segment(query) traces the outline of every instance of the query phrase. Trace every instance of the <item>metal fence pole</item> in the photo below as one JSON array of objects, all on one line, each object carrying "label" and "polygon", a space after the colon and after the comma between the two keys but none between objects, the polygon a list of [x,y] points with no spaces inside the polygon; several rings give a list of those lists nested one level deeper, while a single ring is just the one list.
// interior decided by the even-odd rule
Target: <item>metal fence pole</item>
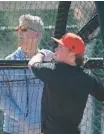
[{"label": "metal fence pole", "polygon": [[[103,44],[104,45],[104,1],[96,1],[95,3],[98,16],[98,19],[100,27],[101,36]],[[104,47],[104,46],[103,46],[103,47]]]},{"label": "metal fence pole", "polygon": [[[55,29],[54,33],[54,37],[59,38],[64,35],[66,31],[66,27],[68,15],[68,13],[71,3],[70,1],[60,1],[59,3],[57,16],[56,19]],[[54,42],[53,47],[55,48],[57,46]]]}]

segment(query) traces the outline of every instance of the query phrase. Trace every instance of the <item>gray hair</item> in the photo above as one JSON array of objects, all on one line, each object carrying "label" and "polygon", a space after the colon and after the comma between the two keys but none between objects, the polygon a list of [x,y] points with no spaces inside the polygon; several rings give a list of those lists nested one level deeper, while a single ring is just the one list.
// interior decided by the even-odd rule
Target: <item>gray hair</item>
[{"label": "gray hair", "polygon": [[43,31],[44,31],[44,24],[42,20],[39,16],[34,16],[29,14],[25,14],[25,15],[20,16],[19,21],[19,26],[27,26],[32,29],[36,32],[40,32],[41,35],[40,38],[41,39]]}]

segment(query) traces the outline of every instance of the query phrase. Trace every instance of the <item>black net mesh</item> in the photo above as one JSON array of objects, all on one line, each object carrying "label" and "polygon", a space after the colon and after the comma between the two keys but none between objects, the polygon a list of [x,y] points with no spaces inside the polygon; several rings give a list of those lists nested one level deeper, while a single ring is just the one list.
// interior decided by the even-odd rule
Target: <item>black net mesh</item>
[{"label": "black net mesh", "polygon": [[[77,29],[75,31],[76,33],[82,29],[92,18],[95,14],[96,12],[94,2],[90,2],[84,1],[86,2],[81,2],[77,1],[79,2],[72,2],[71,7],[69,11],[69,15],[70,13],[72,17],[73,19],[74,17],[75,21],[71,21],[73,20],[69,17],[68,18],[68,23],[67,21],[68,25],[72,25],[72,24],[76,26]],[[72,11],[74,13],[71,14]]]},{"label": "black net mesh", "polygon": [[[0,69],[0,97],[1,101],[0,124],[0,133],[2,134],[3,123],[5,124],[4,127],[6,132],[11,132],[14,134],[33,134],[32,131],[37,134],[40,133],[40,113],[41,105],[40,107],[43,84],[39,79],[34,76],[30,70],[23,68],[25,69]],[[18,20],[21,14],[28,14],[40,16],[44,23],[44,31],[42,39],[39,45],[40,48],[46,48],[52,50],[53,48],[51,38],[52,35],[54,35],[56,21],[57,19],[57,14],[59,2],[57,1],[50,2],[50,1],[34,1],[28,2],[24,1],[20,2],[13,2],[1,1],[0,4],[0,58],[3,59],[7,56],[12,53],[17,49],[18,45],[17,34],[15,28],[18,24]],[[85,54],[88,58],[93,57],[101,58],[104,52],[101,40],[99,27],[96,25],[91,25],[88,23],[92,20],[97,24],[96,18],[93,20],[93,19],[96,15],[96,10],[94,2],[89,2],[85,1],[77,2],[71,2],[67,18],[66,31],[71,32],[80,33],[80,30],[82,30],[81,36],[82,34],[85,40],[86,38],[86,50]],[[104,125],[103,105],[99,102],[89,95],[89,96],[81,124],[78,126],[81,130],[81,134],[103,134]],[[92,72],[96,74],[100,78],[103,84],[104,74],[104,69],[92,69]],[[5,110],[7,115],[5,117]]]},{"label": "black net mesh", "polygon": [[[19,22],[18,21],[19,17],[24,14],[29,14],[41,17],[44,23],[45,27],[45,28],[42,40],[40,44],[40,48],[44,46],[46,48],[52,49],[52,46],[48,44],[50,44],[50,40],[52,35],[52,31],[54,30],[55,25],[55,21],[57,13],[58,3],[60,2],[0,2],[0,19],[1,17],[0,23],[0,27],[1,33],[0,37],[1,39],[0,44],[2,44],[1,46],[0,55],[1,53],[0,57],[3,58],[14,51],[17,47],[17,34],[14,28],[18,25]],[[8,50],[6,49],[8,46]]]}]

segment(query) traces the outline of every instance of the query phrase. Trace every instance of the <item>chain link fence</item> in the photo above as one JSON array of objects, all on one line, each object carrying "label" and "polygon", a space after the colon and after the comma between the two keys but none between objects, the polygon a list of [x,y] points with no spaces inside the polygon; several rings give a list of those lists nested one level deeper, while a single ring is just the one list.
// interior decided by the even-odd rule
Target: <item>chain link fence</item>
[{"label": "chain link fence", "polygon": [[[52,50],[53,50],[53,48],[51,38],[54,34],[56,21],[57,18],[58,8],[60,2],[58,1],[49,2],[47,1],[32,1],[28,2],[24,1],[20,2],[13,2],[1,1],[0,4],[0,58],[3,59],[8,55],[13,52],[15,51],[18,46],[17,34],[15,30],[15,28],[18,24],[18,18],[23,14],[29,14],[36,15],[41,17],[44,23],[44,34],[39,46],[41,48],[46,48]],[[72,1],[68,13],[66,27],[66,32],[70,32],[79,33],[83,37],[86,42],[86,50],[85,55],[90,58],[91,57],[103,57],[103,53],[104,51],[101,40],[100,33],[100,29],[99,29],[96,17],[96,10],[94,2],[82,1]],[[14,95],[18,100],[18,93],[20,89],[21,91],[21,87],[24,89],[28,88],[28,90],[35,95],[30,97],[32,98],[32,97],[36,98],[36,96],[40,98],[41,96],[42,91],[38,90],[39,88],[38,86],[39,82],[31,73],[26,70],[27,71],[24,76],[24,70],[4,70],[0,69],[0,86],[1,90],[0,92],[1,96],[0,99],[4,95],[3,92],[4,89],[9,90],[14,90],[16,91]],[[104,114],[103,110],[104,108],[103,104],[102,104],[89,95],[89,96],[81,124],[80,123],[81,134],[103,134],[104,126]],[[104,76],[104,69],[92,69],[93,74],[94,72],[101,80],[103,84]],[[0,128],[1,132],[0,133],[2,133],[3,121],[3,112],[1,109],[0,116]],[[39,105],[41,104],[36,102],[38,101],[35,98],[35,103],[34,105],[36,110],[37,103]],[[37,84],[37,90],[34,94],[33,91],[34,87]],[[5,112],[6,100],[7,102],[6,97],[5,100],[3,109]],[[9,106],[8,111],[11,117],[11,110]],[[29,87],[26,86],[27,78],[29,83]],[[37,113],[36,111],[33,118],[36,119]],[[38,130],[37,130],[40,134],[40,125],[38,125]],[[94,24],[95,22],[96,24],[97,25],[92,25],[92,19]],[[22,124],[19,124],[18,129],[19,131],[19,126]],[[27,129],[28,133],[30,128]],[[34,128],[37,129],[37,126]],[[24,87],[24,83],[25,81],[25,85]],[[9,123],[7,126],[9,127]],[[39,109],[37,110],[40,110],[40,106]],[[88,23],[91,22],[90,24]]]}]

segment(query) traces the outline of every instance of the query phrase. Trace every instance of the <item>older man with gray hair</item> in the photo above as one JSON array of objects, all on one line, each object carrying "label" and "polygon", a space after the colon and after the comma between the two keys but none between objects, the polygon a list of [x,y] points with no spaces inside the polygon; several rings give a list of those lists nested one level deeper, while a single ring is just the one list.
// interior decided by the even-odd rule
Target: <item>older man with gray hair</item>
[{"label": "older man with gray hair", "polygon": [[[4,111],[4,123],[3,128],[4,134],[36,134],[40,132],[39,125],[40,127],[40,119],[41,99],[44,84],[41,80],[34,76],[30,69],[19,69],[17,70],[4,70],[2,74],[6,73],[5,78],[3,78],[4,84],[2,89],[3,89],[1,96],[1,104],[2,108]],[[18,35],[18,42],[19,46],[15,52],[6,57],[6,60],[27,60],[38,53],[43,53],[41,54],[47,55],[44,60],[48,61],[52,60],[54,53],[49,50],[44,49],[40,50],[39,51],[38,46],[42,37],[44,26],[43,22],[41,18],[37,16],[33,16],[29,14],[24,15],[20,16],[19,21],[19,26],[15,27]],[[15,74],[22,74],[21,76]],[[7,85],[7,86],[4,85],[8,84]],[[9,81],[7,82],[4,81]]]}]

